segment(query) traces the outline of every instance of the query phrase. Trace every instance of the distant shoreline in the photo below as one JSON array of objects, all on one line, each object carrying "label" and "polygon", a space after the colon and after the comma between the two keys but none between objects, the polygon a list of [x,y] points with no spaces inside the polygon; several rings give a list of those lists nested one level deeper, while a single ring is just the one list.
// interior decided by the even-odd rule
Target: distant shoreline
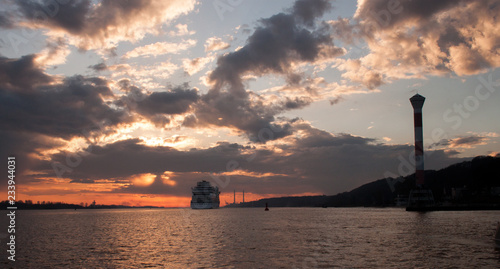
[{"label": "distant shoreline", "polygon": [[[131,209],[135,208],[139,209],[144,208],[148,209],[159,208],[169,208],[171,207],[148,206],[136,206],[114,205],[91,205],[86,207],[81,205],[56,202],[31,203],[26,203],[19,201],[21,202],[16,202],[17,210],[29,210],[62,209],[78,210],[95,209]],[[8,201],[0,201],[0,208],[5,209],[9,206]],[[171,208],[176,208],[175,206]]]},{"label": "distant shoreline", "polygon": [[[397,209],[397,208],[411,212],[422,212],[445,211],[500,211],[500,205],[452,205],[448,206],[436,206],[424,208],[407,208],[399,206],[333,206],[327,208],[336,208],[340,209],[351,208],[382,209],[388,208],[389,209]],[[116,206],[111,205],[111,206],[86,207],[78,208],[56,207],[46,208],[18,207],[18,210],[22,211],[29,210],[76,210],[74,211],[83,210],[90,210],[113,209],[192,209],[188,207],[136,207]],[[313,206],[269,206],[272,208],[323,208],[325,207]],[[219,209],[248,208],[262,208],[259,206],[224,206]],[[8,211],[5,206],[2,210]]]}]

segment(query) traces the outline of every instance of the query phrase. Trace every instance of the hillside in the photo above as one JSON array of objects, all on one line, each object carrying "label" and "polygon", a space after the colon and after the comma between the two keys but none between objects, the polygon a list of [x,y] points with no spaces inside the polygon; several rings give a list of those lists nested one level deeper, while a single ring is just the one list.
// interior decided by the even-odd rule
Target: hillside
[{"label": "hillside", "polygon": [[[471,160],[455,164],[437,171],[427,170],[425,174],[427,187],[431,188],[437,203],[447,202],[457,204],[500,204],[500,154],[495,157],[487,156],[478,156]],[[396,179],[392,178],[381,179],[368,183],[350,191],[330,196],[315,196],[271,198],[237,204],[231,204],[226,207],[264,207],[266,203],[273,207],[318,207],[322,206],[335,207],[376,206],[393,206],[397,196],[408,197],[409,192],[415,186],[415,174]],[[395,183],[391,191],[390,182]]]}]

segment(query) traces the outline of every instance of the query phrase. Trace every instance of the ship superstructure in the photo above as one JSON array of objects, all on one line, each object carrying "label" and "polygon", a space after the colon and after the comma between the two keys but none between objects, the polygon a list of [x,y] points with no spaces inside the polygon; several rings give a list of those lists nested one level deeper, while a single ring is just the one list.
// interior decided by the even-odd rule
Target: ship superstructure
[{"label": "ship superstructure", "polygon": [[197,182],[196,186],[192,188],[192,192],[191,209],[212,209],[219,208],[220,203],[219,196],[220,192],[218,188],[213,186],[207,181],[203,180],[204,181]]}]

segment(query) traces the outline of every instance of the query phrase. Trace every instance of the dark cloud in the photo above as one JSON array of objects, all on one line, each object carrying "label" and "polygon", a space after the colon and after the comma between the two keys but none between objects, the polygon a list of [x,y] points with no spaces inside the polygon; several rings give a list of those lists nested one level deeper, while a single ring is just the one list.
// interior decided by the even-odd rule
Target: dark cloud
[{"label": "dark cloud", "polygon": [[[301,61],[312,62],[319,58],[321,49],[325,47],[335,47],[328,31],[320,27],[309,31],[305,26],[311,26],[314,20],[327,11],[330,5],[327,1],[297,1],[292,13],[280,13],[260,21],[260,25],[247,40],[247,44],[237,51],[219,57],[216,68],[210,75],[210,81],[215,84],[211,90],[217,92],[225,88],[235,96],[244,97],[246,93],[241,79],[242,75],[249,73],[259,75],[269,73],[288,74],[292,63]],[[337,56],[342,54],[342,50],[337,49]],[[298,9],[306,3],[307,8]]]},{"label": "dark cloud", "polygon": [[[383,178],[388,175],[406,175],[413,172],[414,167],[411,163],[413,146],[409,145],[389,145],[377,143],[375,139],[359,137],[346,134],[335,135],[325,131],[319,130],[300,120],[295,120],[292,127],[301,131],[301,136],[287,137],[284,144],[278,146],[279,150],[261,149],[224,142],[207,149],[195,149],[180,151],[170,147],[151,147],[144,145],[140,139],[125,140],[102,146],[95,146],[80,154],[83,159],[81,164],[62,176],[77,182],[95,183],[102,179],[111,179],[123,182],[135,175],[148,174],[156,175],[156,182],[151,186],[130,186],[114,190],[118,192],[128,192],[158,194],[163,192],[168,194],[183,193],[189,195],[189,188],[195,182],[202,179],[214,181],[213,175],[223,182],[230,183],[228,189],[243,188],[249,192],[261,194],[278,193],[294,194],[308,192],[319,192],[330,194],[348,190],[373,180]],[[438,169],[462,160],[454,155],[440,150],[426,152],[427,169]],[[68,152],[62,152],[51,156],[53,161],[64,163]],[[36,170],[47,172],[47,176],[54,176],[49,163],[41,164]],[[169,185],[161,183],[161,177],[166,171],[176,184]],[[227,174],[229,167],[237,168],[236,173]]]},{"label": "dark cloud", "polygon": [[[107,85],[107,81],[99,78],[88,78],[80,76],[68,77],[59,82],[59,78],[47,75],[34,63],[35,55],[28,55],[18,59],[0,58],[0,116],[0,155],[4,160],[9,156],[15,156],[18,161],[17,171],[20,176],[28,171],[46,157],[45,151],[65,146],[67,141],[74,137],[81,137],[92,139],[97,132],[102,134],[119,124],[129,122],[130,118],[126,112],[111,108],[102,98],[114,98],[113,94]],[[29,178],[19,177],[18,183],[25,184]],[[6,167],[0,170],[5,172]]]},{"label": "dark cloud", "polygon": [[375,139],[366,138],[355,136],[348,134],[339,134],[335,136],[328,132],[321,130],[313,128],[307,124],[301,124],[298,129],[307,132],[307,136],[305,136],[299,140],[295,141],[295,146],[299,148],[306,148],[329,147],[337,147],[347,145],[367,145],[376,141]]},{"label": "dark cloud", "polygon": [[29,1],[18,1],[17,4],[20,8],[21,11],[28,20],[30,20],[48,24],[47,26],[51,26],[68,31],[69,33],[76,34],[81,34],[85,28],[86,25],[87,15],[90,9],[91,2],[88,0],[84,0],[68,1],[61,5],[56,2],[41,1],[33,0]]},{"label": "dark cloud", "polygon": [[299,0],[294,3],[293,10],[292,14],[294,14],[296,18],[302,21],[305,25],[309,26],[313,26],[316,19],[321,16],[332,8],[330,1],[318,0]]},{"label": "dark cloud", "polygon": [[457,29],[449,25],[446,29],[445,28],[439,37],[437,43],[441,50],[445,52],[449,55],[449,49],[450,47],[459,45],[466,42],[465,38],[459,33]]},{"label": "dark cloud", "polygon": [[[180,151],[171,147],[151,147],[144,145],[140,139],[129,139],[102,146],[93,145],[80,154],[83,158],[82,163],[70,173],[64,176],[75,180],[88,179],[125,178],[137,174],[149,173],[156,174],[161,174],[166,171],[179,172],[201,172],[216,173],[220,171],[225,171],[227,163],[231,160],[236,160],[242,162],[246,155],[241,152],[246,148],[238,144],[220,143],[216,146],[208,149],[194,149],[186,151]],[[69,152],[62,152],[52,156],[52,161],[66,163],[66,157]],[[46,163],[44,167],[38,167],[40,168],[55,177],[55,174],[50,163]]]},{"label": "dark cloud", "polygon": [[284,101],[282,101],[282,107],[287,110],[296,109],[302,108],[312,103],[312,98],[308,97],[298,97],[292,98],[286,97]]},{"label": "dark cloud", "polygon": [[[258,76],[271,73],[284,75],[288,81],[298,83],[302,78],[292,70],[292,64],[302,62],[313,62],[322,58],[332,58],[342,54],[343,50],[335,47],[329,32],[324,26],[316,27],[314,22],[330,9],[332,5],[327,1],[308,1],[298,0],[289,13],[282,13],[260,20],[260,25],[248,39],[244,47],[234,52],[226,54],[218,58],[216,67],[209,76],[209,80],[213,85],[207,94],[203,96],[196,110],[197,124],[204,125],[229,126],[239,129],[255,140],[263,131],[278,129],[283,131],[273,133],[273,139],[289,135],[290,131],[286,124],[273,123],[276,115],[286,110],[304,107],[313,101],[308,96],[292,98],[287,98],[278,104],[264,105],[257,95],[246,90],[242,79],[244,75],[250,74]],[[193,125],[194,119],[190,118],[189,124]]]},{"label": "dark cloud", "polygon": [[[332,194],[359,186],[373,180],[383,178],[389,175],[405,175],[415,172],[412,163],[413,149],[412,145],[388,145],[379,143],[374,139],[354,136],[347,134],[339,134],[335,135],[325,131],[319,130],[299,121],[293,126],[301,131],[301,138],[295,137],[282,146],[283,156],[277,157],[276,155],[262,158],[253,169],[268,169],[277,174],[284,174],[305,179],[316,189],[328,194]],[[453,155],[440,150],[426,152],[426,159],[427,169],[441,168],[461,160]]]},{"label": "dark cloud", "polygon": [[[68,139],[74,136],[82,136],[83,131],[92,129],[104,123],[110,126],[114,126],[127,121],[127,114],[123,111],[116,110],[109,107],[102,97],[113,97],[113,94],[107,85],[107,81],[99,78],[87,78],[80,76],[75,76],[64,79],[63,83],[41,86],[29,91],[10,90],[0,86],[0,111],[4,116],[0,118],[0,128],[4,130],[41,134]],[[8,77],[7,81],[18,81],[16,78],[11,78],[9,73],[2,72],[0,76]],[[38,69],[30,70],[33,74],[43,74]],[[50,80],[48,76],[40,75],[43,80]],[[31,79],[19,79],[23,84]],[[13,74],[14,77],[19,76],[23,74]]]},{"label": "dark cloud", "polygon": [[344,98],[340,96],[339,97],[333,98],[329,100],[330,104],[330,105],[334,105],[339,103],[340,102],[344,100]]},{"label": "dark cloud", "polygon": [[475,145],[480,144],[486,140],[487,138],[483,136],[469,136],[467,137],[461,137],[456,139],[452,141],[452,146],[456,147],[458,146],[471,145]]},{"label": "dark cloud", "polygon": [[154,92],[146,97],[141,101],[137,103],[137,111],[144,115],[167,114],[181,114],[187,112],[192,104],[197,101],[199,97],[196,89],[191,89],[175,88],[169,91],[159,92]]},{"label": "dark cloud", "polygon": [[10,58],[0,57],[0,87],[22,91],[30,91],[39,85],[47,84],[53,81],[53,79],[37,66],[34,61],[36,55],[27,55],[20,58],[12,59]]},{"label": "dark cloud", "polygon": [[[40,164],[41,151],[47,150],[64,145],[59,140],[47,136],[25,132],[16,132],[2,126],[0,133],[0,157],[6,161],[8,157],[12,156],[16,158],[16,184],[25,184],[34,180],[33,177],[25,177],[24,174],[29,171],[32,176],[37,176],[39,171],[30,170]],[[7,166],[0,166],[0,173],[7,175]],[[0,188],[2,190],[7,188],[7,184],[3,184]]]},{"label": "dark cloud", "polygon": [[0,15],[0,28],[12,28],[14,25],[12,21],[11,20],[9,15],[3,12],[1,12]]},{"label": "dark cloud", "polygon": [[103,62],[93,65],[88,66],[88,68],[89,68],[97,72],[104,71],[108,69],[108,66]]},{"label": "dark cloud", "polygon": [[181,85],[169,90],[159,92],[155,92],[148,94],[144,93],[138,88],[130,84],[129,80],[123,80],[119,82],[123,90],[129,93],[125,96],[122,97],[114,103],[120,106],[127,107],[130,111],[134,111],[144,116],[154,123],[159,127],[163,127],[170,122],[169,115],[174,115],[183,114],[190,111],[192,106],[200,99],[197,89],[190,89],[188,84]]},{"label": "dark cloud", "polygon": [[192,125],[194,122],[198,126],[212,125],[232,127],[246,134],[252,141],[259,142],[264,142],[286,136],[291,134],[289,124],[285,123],[274,123],[275,119],[274,115],[283,110],[283,108],[275,108],[271,106],[267,106],[261,102],[244,98],[239,98],[226,92],[222,92],[215,95],[207,96],[203,96],[196,106],[196,121],[190,118],[188,123]]},{"label": "dark cloud", "polygon": [[19,21],[25,20],[37,27],[66,32],[75,37],[80,37],[80,39],[73,40],[75,45],[84,50],[97,48],[102,49],[107,49],[118,41],[125,40],[132,40],[142,37],[149,32],[153,32],[162,24],[182,14],[190,11],[194,8],[195,2],[184,0],[158,1],[148,0],[139,0],[121,1],[103,0],[94,4],[91,0],[59,1],[45,1],[30,0],[26,1],[15,1],[22,16]]},{"label": "dark cloud", "polygon": [[470,148],[472,148],[478,145],[482,145],[483,144],[490,139],[488,136],[478,135],[471,135],[469,136],[464,136],[458,137],[451,139],[444,139],[438,142],[431,145],[431,148],[436,147],[443,147],[451,149]]}]

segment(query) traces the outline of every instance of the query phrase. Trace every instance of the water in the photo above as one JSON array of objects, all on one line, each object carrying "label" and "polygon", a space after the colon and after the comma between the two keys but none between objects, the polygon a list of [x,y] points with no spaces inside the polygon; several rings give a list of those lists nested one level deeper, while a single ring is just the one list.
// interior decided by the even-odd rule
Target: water
[{"label": "water", "polygon": [[1,243],[0,267],[33,268],[143,268],[151,267],[168,268],[449,268],[500,268],[500,250],[495,250],[493,240],[497,221],[500,221],[498,212],[440,212],[422,213],[406,212],[402,209],[337,208],[273,208],[267,213],[262,208],[220,209],[215,210],[167,209],[68,210],[17,211],[16,228],[16,263],[7,262],[5,237],[7,225],[3,216],[0,229]]}]

